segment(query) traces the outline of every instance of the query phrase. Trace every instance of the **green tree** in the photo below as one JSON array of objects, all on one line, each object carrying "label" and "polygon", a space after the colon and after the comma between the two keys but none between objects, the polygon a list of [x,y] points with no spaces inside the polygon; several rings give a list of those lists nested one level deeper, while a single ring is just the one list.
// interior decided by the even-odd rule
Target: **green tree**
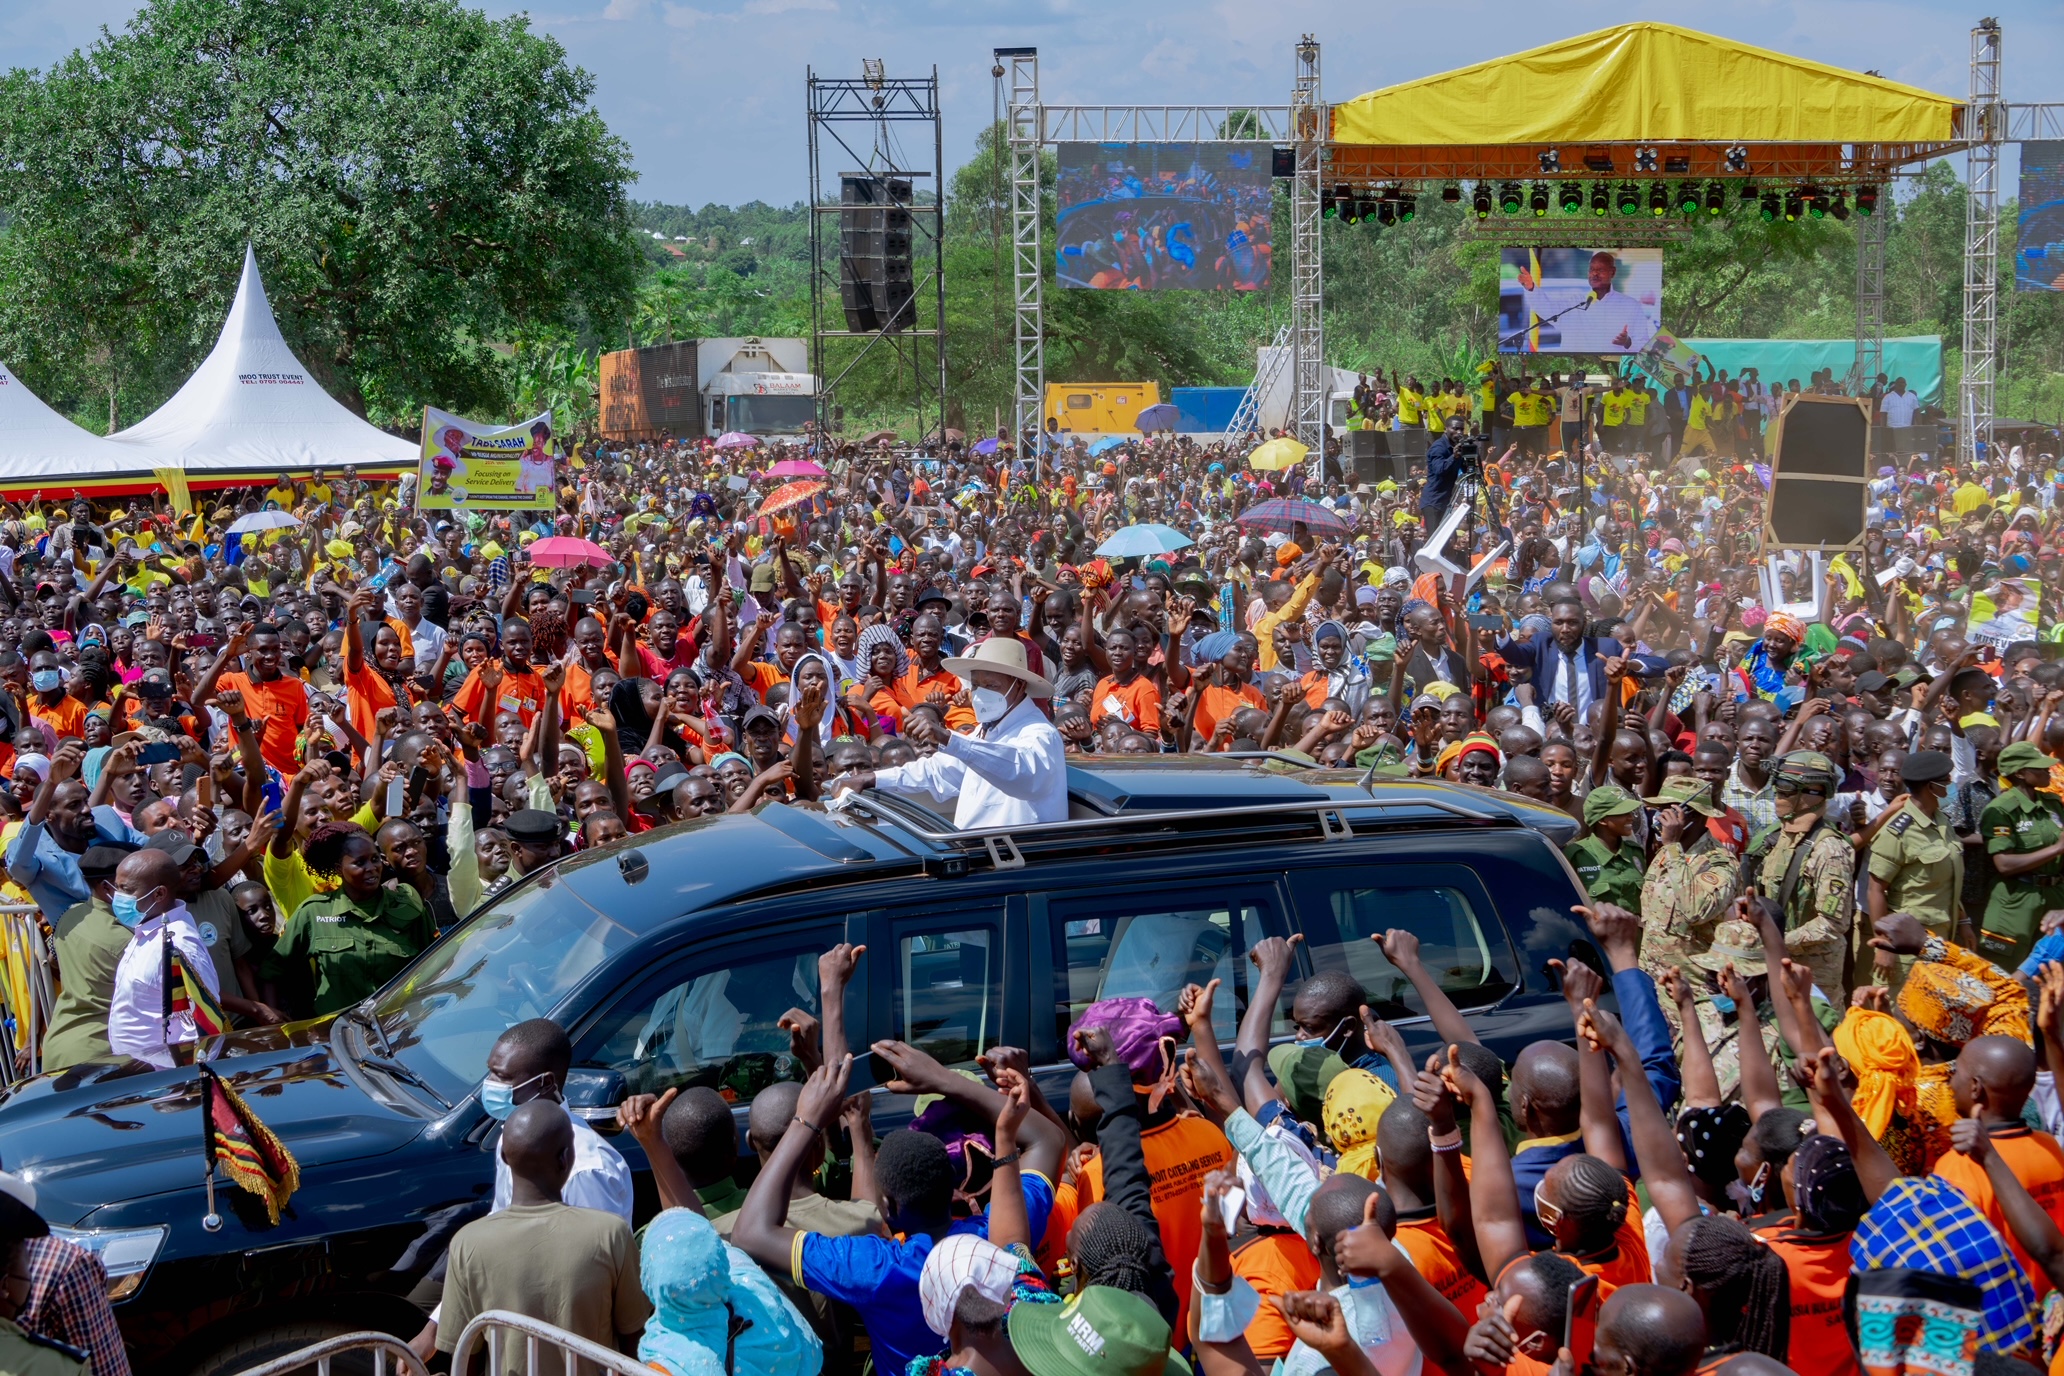
[{"label": "green tree", "polygon": [[640,268],[629,225],[629,153],[589,104],[594,82],[523,19],[492,20],[451,0],[149,0],[128,26],[42,72],[12,71],[0,88],[0,207],[12,220],[0,253],[0,344],[32,383],[75,409],[105,395],[112,424],[156,403],[215,340],[247,242],[254,243],[281,326],[310,368],[343,403],[377,420],[412,414],[424,401],[491,412],[509,400],[508,370],[488,342],[624,320]]}]

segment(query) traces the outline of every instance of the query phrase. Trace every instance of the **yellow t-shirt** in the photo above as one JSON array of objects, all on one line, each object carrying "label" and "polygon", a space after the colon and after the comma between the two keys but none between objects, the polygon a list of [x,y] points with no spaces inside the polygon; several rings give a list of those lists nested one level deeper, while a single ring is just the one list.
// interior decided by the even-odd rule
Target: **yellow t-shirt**
[{"label": "yellow t-shirt", "polygon": [[1398,417],[1401,423],[1407,426],[1415,426],[1421,424],[1423,400],[1421,394],[1407,387],[1400,387],[1397,398]]},{"label": "yellow t-shirt", "polygon": [[1602,425],[1617,428],[1626,422],[1633,398],[1630,393],[1608,391],[1601,398]]},{"label": "yellow t-shirt", "polygon": [[332,488],[325,482],[311,482],[305,490],[305,497],[311,502],[331,503],[333,499]]},{"label": "yellow t-shirt", "polygon": [[1512,406],[1515,428],[1545,427],[1550,417],[1550,402],[1548,398],[1531,392],[1513,392],[1507,399]]},{"label": "yellow t-shirt", "polygon": [[1687,419],[1687,429],[1705,430],[1716,414],[1716,408],[1702,395],[1694,396]]},{"label": "yellow t-shirt", "polygon": [[1495,381],[1486,379],[1478,389],[1478,403],[1480,411],[1480,418],[1487,424],[1495,415],[1497,408],[1497,393]]},{"label": "yellow t-shirt", "polygon": [[1637,390],[1628,392],[1628,399],[1630,403],[1628,421],[1637,426],[1645,425],[1651,399],[1648,392]]}]

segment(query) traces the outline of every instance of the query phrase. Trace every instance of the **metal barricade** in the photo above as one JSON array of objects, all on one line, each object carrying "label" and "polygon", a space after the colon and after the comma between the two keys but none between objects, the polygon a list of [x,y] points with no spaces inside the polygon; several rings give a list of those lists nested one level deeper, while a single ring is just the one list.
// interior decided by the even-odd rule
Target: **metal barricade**
[{"label": "metal barricade", "polygon": [[[456,1373],[467,1372],[476,1350],[484,1343],[487,1351],[486,1373],[495,1376],[511,1368],[507,1358],[511,1343],[521,1343],[522,1363],[515,1368],[527,1376],[579,1376],[584,1361],[610,1376],[652,1376],[652,1369],[634,1358],[548,1324],[509,1311],[491,1310],[477,1315],[461,1332],[453,1351],[451,1370]],[[547,1352],[557,1354],[557,1360],[545,1362]]]},{"label": "metal barricade", "polygon": [[384,1332],[362,1331],[338,1335],[248,1369],[237,1376],[279,1376],[312,1368],[318,1376],[330,1376],[333,1361],[339,1357],[362,1352],[371,1354],[374,1376],[387,1376],[390,1368],[400,1376],[429,1376],[426,1368],[404,1341]]},{"label": "metal barricade", "polygon": [[39,909],[34,905],[0,904],[0,1013],[4,1013],[7,1033],[6,1055],[0,1058],[0,1087],[41,1072],[41,1044],[54,1002],[56,987],[50,943],[44,932]]}]

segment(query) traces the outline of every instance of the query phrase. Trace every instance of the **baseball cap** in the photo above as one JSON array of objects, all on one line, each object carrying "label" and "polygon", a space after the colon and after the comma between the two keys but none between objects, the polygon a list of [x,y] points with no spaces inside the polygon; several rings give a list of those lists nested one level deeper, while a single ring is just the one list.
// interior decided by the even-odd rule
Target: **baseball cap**
[{"label": "baseball cap", "polygon": [[2061,762],[2047,754],[2031,741],[2017,741],[2000,750],[1995,771],[2003,776],[2034,768],[2054,768]]},{"label": "baseball cap", "polygon": [[1593,789],[1585,797],[1583,810],[1586,827],[1594,827],[1600,820],[1639,811],[1642,805],[1638,798],[1617,784],[1605,783]]},{"label": "baseball cap", "polygon": [[969,1289],[1000,1305],[1009,1306],[1018,1269],[1014,1256],[1001,1247],[973,1234],[957,1234],[941,1240],[928,1254],[919,1277],[919,1294],[926,1325],[943,1338],[949,1335],[954,1311],[963,1292]]},{"label": "baseball cap", "polygon": [[1091,1285],[1061,1305],[1018,1304],[1011,1309],[1007,1325],[1011,1343],[1030,1369],[1044,1376],[1176,1376],[1185,1369],[1169,1350],[1171,1328],[1146,1298],[1111,1286]]},{"label": "baseball cap", "polygon": [[1685,806],[1708,817],[1723,816],[1722,810],[1711,802],[1711,787],[1706,781],[1690,775],[1680,775],[1664,781],[1659,794],[1643,799],[1651,806]]},{"label": "baseball cap", "polygon": [[166,852],[176,865],[183,866],[200,850],[185,832],[173,827],[158,832],[149,839],[144,848]]},{"label": "baseball cap", "polygon": [[1866,672],[1858,677],[1855,684],[1858,691],[1869,692],[1880,692],[1892,684],[1893,680],[1885,674],[1876,670]]}]

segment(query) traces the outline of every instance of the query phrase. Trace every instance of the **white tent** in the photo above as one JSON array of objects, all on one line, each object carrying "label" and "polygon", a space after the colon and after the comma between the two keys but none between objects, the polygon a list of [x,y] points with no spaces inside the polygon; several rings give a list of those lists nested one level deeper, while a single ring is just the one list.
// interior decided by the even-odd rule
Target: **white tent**
[{"label": "white tent", "polygon": [[253,253],[248,245],[241,282],[216,347],[177,393],[149,417],[109,439],[149,458],[143,467],[182,468],[191,479],[232,472],[265,475],[347,466],[412,465],[417,459],[417,446],[369,425],[330,396],[291,352],[272,315]]},{"label": "white tent", "polygon": [[152,455],[95,435],[55,412],[0,362],[0,484],[12,485],[34,483],[59,490],[90,479],[129,475],[149,475],[156,465]]}]

